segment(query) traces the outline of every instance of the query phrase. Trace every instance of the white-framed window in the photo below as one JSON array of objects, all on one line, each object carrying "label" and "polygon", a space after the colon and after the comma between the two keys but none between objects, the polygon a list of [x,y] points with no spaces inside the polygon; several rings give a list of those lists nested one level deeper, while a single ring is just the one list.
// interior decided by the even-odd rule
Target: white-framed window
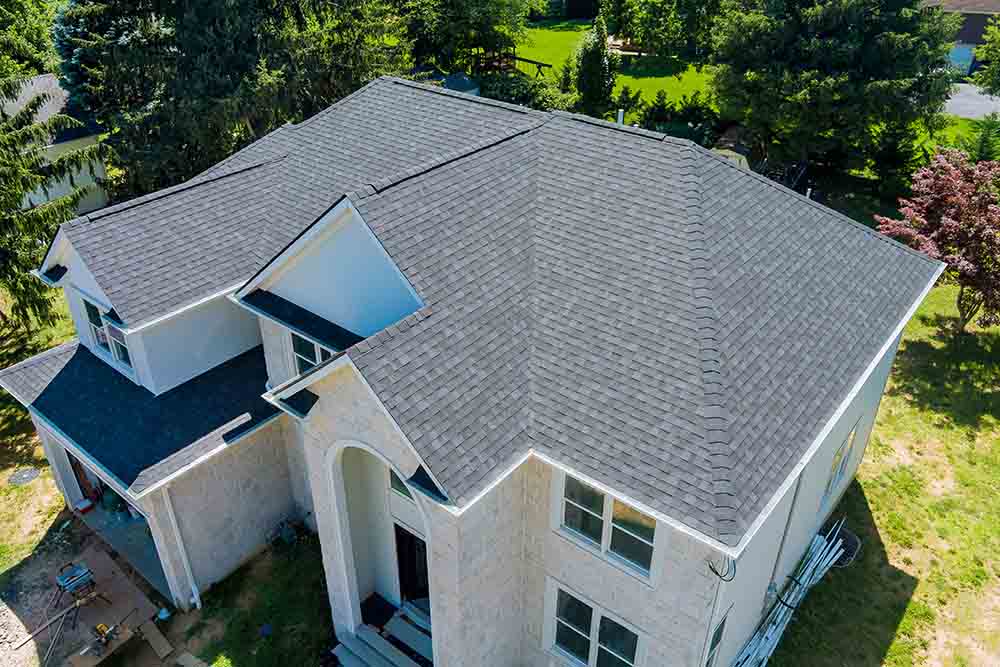
[{"label": "white-framed window", "polygon": [[132,364],[125,336],[121,330],[103,319],[98,308],[87,300],[83,300],[88,322],[94,342],[99,348],[109,353],[118,362],[130,368]]},{"label": "white-framed window", "polygon": [[593,545],[604,553],[624,562],[647,576],[650,571],[653,557],[656,522],[654,518],[619,500],[609,496],[570,475],[566,475],[562,498],[561,524],[563,528]]},{"label": "white-framed window", "polygon": [[712,635],[706,660],[705,667],[716,667],[717,658],[724,635],[727,617],[722,617],[724,618],[720,621]]},{"label": "white-framed window", "polygon": [[554,615],[554,630],[552,636],[552,649],[577,663],[589,667],[634,667],[639,664],[639,634],[598,607],[584,600],[559,585],[556,592]]},{"label": "white-framed window", "polygon": [[331,351],[291,331],[292,348],[294,360],[298,374],[302,374],[314,367],[319,363],[328,359],[333,355]]},{"label": "white-framed window", "polygon": [[824,492],[823,501],[824,506],[845,477],[851,462],[855,443],[858,424],[856,424],[846,439],[840,446],[835,454],[831,466],[830,475]]},{"label": "white-framed window", "polygon": [[401,495],[412,502],[413,499],[412,494],[397,474],[392,470],[390,470],[390,488],[395,492]]}]

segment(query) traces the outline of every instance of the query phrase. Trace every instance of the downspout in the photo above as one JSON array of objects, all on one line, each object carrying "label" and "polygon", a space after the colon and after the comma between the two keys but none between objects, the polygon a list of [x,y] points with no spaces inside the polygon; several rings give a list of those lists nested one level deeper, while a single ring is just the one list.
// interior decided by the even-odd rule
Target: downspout
[{"label": "downspout", "polygon": [[771,578],[765,599],[765,603],[763,613],[767,612],[768,602],[771,596],[777,593],[777,585],[775,579],[779,565],[782,559],[784,549],[791,522],[796,510],[798,497],[802,479],[801,471],[796,482],[791,504],[779,546],[772,569]]},{"label": "downspout", "polygon": [[202,603],[184,543],[175,514],[168,487],[163,487],[163,494],[169,520],[174,533],[186,575],[189,581],[192,595],[191,600],[198,609],[202,609]]}]

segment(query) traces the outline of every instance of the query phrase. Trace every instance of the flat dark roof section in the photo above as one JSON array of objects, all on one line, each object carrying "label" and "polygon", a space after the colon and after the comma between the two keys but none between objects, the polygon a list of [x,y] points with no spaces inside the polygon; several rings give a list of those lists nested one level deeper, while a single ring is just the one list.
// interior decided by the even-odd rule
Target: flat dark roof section
[{"label": "flat dark roof section", "polygon": [[58,283],[67,272],[67,267],[58,264],[53,266],[42,274],[44,278],[52,283]]},{"label": "flat dark roof section", "polygon": [[343,351],[364,339],[353,332],[277,295],[259,288],[240,300],[245,304],[271,318],[336,352]]},{"label": "flat dark roof section", "polygon": [[280,401],[302,417],[307,416],[312,407],[318,402],[319,398],[316,394],[307,389],[303,389]]}]

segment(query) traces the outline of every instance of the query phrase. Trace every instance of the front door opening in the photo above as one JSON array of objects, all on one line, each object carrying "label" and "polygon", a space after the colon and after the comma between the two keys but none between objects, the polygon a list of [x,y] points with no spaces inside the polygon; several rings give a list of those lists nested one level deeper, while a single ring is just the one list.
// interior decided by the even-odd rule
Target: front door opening
[{"label": "front door opening", "polygon": [[427,564],[427,547],[424,541],[399,525],[394,523],[400,586],[400,595],[403,602],[408,602],[430,615],[429,594],[429,580]]}]

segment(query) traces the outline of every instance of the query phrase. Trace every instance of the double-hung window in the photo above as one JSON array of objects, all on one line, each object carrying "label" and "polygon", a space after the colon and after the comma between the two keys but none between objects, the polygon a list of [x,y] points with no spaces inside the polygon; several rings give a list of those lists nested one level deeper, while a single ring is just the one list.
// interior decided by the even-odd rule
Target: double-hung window
[{"label": "double-hung window", "polygon": [[645,574],[649,573],[652,561],[656,523],[654,518],[617,499],[613,498],[574,478],[566,475],[563,498],[562,525],[574,534],[586,540],[602,551],[624,561]]},{"label": "double-hung window", "polygon": [[93,340],[97,346],[112,355],[115,360],[131,369],[132,365],[126,341],[125,334],[118,328],[103,319],[98,308],[88,301],[84,300],[85,311]]},{"label": "double-hung window", "polygon": [[586,603],[560,588],[557,593],[555,616],[554,647],[581,664],[590,667],[634,667],[637,663],[639,638],[637,634],[603,613],[603,611]]},{"label": "double-hung window", "polygon": [[824,492],[823,502],[824,506],[833,493],[838,487],[846,475],[848,469],[853,455],[853,451],[857,429],[857,424],[847,438],[838,449],[832,462],[830,474],[827,485]]},{"label": "double-hung window", "polygon": [[321,362],[331,358],[332,352],[325,348],[304,338],[293,332],[291,334],[294,357],[298,375],[304,373]]}]

